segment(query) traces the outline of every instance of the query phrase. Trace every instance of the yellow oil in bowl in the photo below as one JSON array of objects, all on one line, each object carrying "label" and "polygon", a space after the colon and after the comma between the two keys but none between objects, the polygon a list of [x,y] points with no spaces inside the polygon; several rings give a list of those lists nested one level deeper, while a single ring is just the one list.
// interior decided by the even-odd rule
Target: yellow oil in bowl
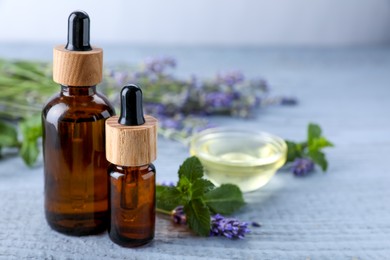
[{"label": "yellow oil in bowl", "polygon": [[286,158],[287,146],[282,138],[263,132],[239,129],[219,128],[213,128],[201,132],[193,137],[190,146],[190,154],[198,157],[201,161],[205,169],[205,176],[216,185],[220,185],[224,183],[232,183],[238,185],[243,192],[247,192],[255,190],[265,185],[285,162]]}]

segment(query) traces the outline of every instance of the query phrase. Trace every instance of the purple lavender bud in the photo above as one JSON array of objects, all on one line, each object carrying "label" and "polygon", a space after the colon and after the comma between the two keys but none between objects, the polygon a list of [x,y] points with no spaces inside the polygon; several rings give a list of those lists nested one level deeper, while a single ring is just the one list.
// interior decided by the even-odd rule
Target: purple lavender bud
[{"label": "purple lavender bud", "polygon": [[[246,233],[250,233],[248,226],[249,224],[245,222],[240,222],[236,219],[232,218],[226,218],[219,214],[217,214],[211,217],[210,236],[224,236],[230,239],[243,239]],[[172,211],[171,215],[174,223],[179,224],[186,224],[186,217],[183,206],[178,206]]]},{"label": "purple lavender bud", "polygon": [[145,70],[150,73],[161,73],[163,69],[163,64],[162,66],[161,62],[159,58],[147,58],[144,63],[145,63]]},{"label": "purple lavender bud", "polygon": [[155,116],[159,116],[164,114],[165,110],[165,106],[163,104],[157,103],[145,103],[144,106],[145,114],[150,114]]},{"label": "purple lavender bud", "polygon": [[304,176],[313,171],[314,167],[314,163],[311,159],[307,158],[297,158],[293,163],[292,167],[291,168],[292,172],[297,176]]},{"label": "purple lavender bud", "polygon": [[175,187],[176,186],[174,182],[172,181],[164,181],[159,185],[169,187]]},{"label": "purple lavender bud", "polygon": [[280,101],[280,104],[283,105],[295,105],[299,102],[298,101],[295,97],[282,97]]},{"label": "purple lavender bud", "polygon": [[270,91],[270,89],[269,85],[267,81],[261,78],[257,78],[250,81],[250,84],[253,88],[261,90],[261,91],[266,93]]},{"label": "purple lavender bud", "polygon": [[254,221],[250,224],[254,227],[261,227],[261,224],[257,222]]},{"label": "purple lavender bud", "polygon": [[234,99],[234,97],[232,93],[214,92],[210,92],[212,93],[207,93],[205,97],[206,104],[215,108],[221,108],[230,107]]},{"label": "purple lavender bud", "polygon": [[171,57],[166,57],[164,58],[163,59],[163,63],[169,67],[174,68],[176,67],[177,63],[175,59]]},{"label": "purple lavender bud", "polygon": [[195,89],[199,90],[202,89],[203,85],[202,81],[198,79],[199,78],[195,75],[191,75],[190,86]]},{"label": "purple lavender bud", "polygon": [[217,77],[217,82],[231,87],[235,85],[244,81],[244,76],[242,72],[238,71],[232,71],[222,74],[218,74]]},{"label": "purple lavender bud", "polygon": [[178,206],[173,210],[172,211],[171,215],[174,222],[174,223],[179,224],[186,224],[186,216],[184,211],[184,207],[182,206]]},{"label": "purple lavender bud", "polygon": [[113,77],[115,81],[118,86],[122,86],[127,83],[128,74],[124,72],[114,72],[113,75]]},{"label": "purple lavender bud", "polygon": [[170,129],[174,129],[178,130],[182,128],[182,125],[181,120],[177,120],[167,117],[160,117],[159,119],[161,127],[163,128]]},{"label": "purple lavender bud", "polygon": [[148,72],[152,74],[161,74],[169,67],[174,68],[176,65],[176,60],[170,57],[159,57],[155,58],[147,58],[144,63],[146,72]]},{"label": "purple lavender bud", "polygon": [[255,96],[254,108],[255,107],[257,107],[261,105],[263,99],[261,99],[263,98],[259,96]]},{"label": "purple lavender bud", "polygon": [[248,228],[248,223],[244,222],[239,222],[238,220],[231,218],[226,218],[220,215],[221,214],[217,214],[211,217],[211,223],[210,236],[224,236],[230,239],[243,239],[245,236],[245,234],[251,232]]}]

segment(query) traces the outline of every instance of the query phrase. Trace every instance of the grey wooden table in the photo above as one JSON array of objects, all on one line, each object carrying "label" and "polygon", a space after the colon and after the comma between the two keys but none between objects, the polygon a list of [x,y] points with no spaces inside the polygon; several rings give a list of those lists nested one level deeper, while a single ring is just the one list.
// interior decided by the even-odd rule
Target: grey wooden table
[{"label": "grey wooden table", "polygon": [[[151,48],[117,46],[106,49],[106,62],[133,62],[147,55],[168,54],[175,56],[180,61],[178,74],[186,76],[193,72],[208,76],[219,70],[240,69],[250,76],[260,75],[266,77],[273,87],[274,94],[293,94],[300,98],[300,105],[293,108],[273,107],[258,111],[256,119],[246,120],[227,118],[211,118],[212,122],[224,126],[235,125],[267,131],[289,139],[300,140],[304,138],[307,122],[318,122],[323,128],[326,136],[335,143],[336,147],[327,151],[330,164],[329,170],[325,175],[319,171],[305,178],[297,178],[284,171],[278,172],[268,185],[259,190],[245,195],[247,206],[235,215],[242,220],[262,222],[262,228],[252,228],[252,232],[244,240],[232,241],[222,238],[202,238],[194,236],[183,228],[176,227],[167,219],[158,217],[154,242],[144,247],[133,249],[122,248],[112,243],[106,234],[86,237],[70,237],[54,232],[46,225],[43,212],[43,183],[42,164],[28,170],[18,158],[8,158],[0,162],[0,259],[192,259],[369,259],[390,259],[390,175],[388,164],[390,157],[390,48],[356,49],[301,49],[167,48]],[[176,173],[179,165],[188,155],[188,149],[179,143],[159,138],[159,155],[156,165],[158,172],[158,180],[177,180]],[[0,45],[0,57],[50,59],[51,49],[47,46],[31,46],[20,49],[14,46]]]}]

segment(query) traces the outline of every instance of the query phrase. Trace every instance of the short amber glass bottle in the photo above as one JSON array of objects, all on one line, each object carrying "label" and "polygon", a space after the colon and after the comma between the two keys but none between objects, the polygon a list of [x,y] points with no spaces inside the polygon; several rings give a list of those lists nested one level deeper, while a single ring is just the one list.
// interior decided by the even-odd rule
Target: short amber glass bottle
[{"label": "short amber glass bottle", "polygon": [[154,238],[155,224],[155,176],[156,170],[152,163],[156,158],[157,124],[157,120],[149,115],[144,117],[142,109],[142,91],[136,85],[128,85],[123,88],[121,94],[121,113],[120,117],[116,116],[109,118],[106,122],[106,154],[108,161],[112,163],[108,170],[110,181],[110,201],[109,205],[110,211],[109,235],[112,241],[122,246],[131,247],[139,246],[149,242]]},{"label": "short amber glass bottle", "polygon": [[45,212],[48,224],[54,229],[60,232],[72,235],[87,235],[101,232],[106,229],[108,221],[108,179],[106,171],[109,164],[105,156],[105,120],[114,114],[114,110],[105,97],[96,91],[96,86],[102,79],[102,48],[92,48],[89,43],[89,16],[81,11],[75,11],[69,16],[68,25],[68,43],[54,48],[53,57],[53,80],[61,85],[61,92],[50,99],[43,109],[42,114],[43,137]]},{"label": "short amber glass bottle", "polygon": [[110,238],[116,243],[123,246],[138,246],[146,243],[150,241],[154,238],[155,224],[155,168],[153,164],[136,167],[119,166],[113,164],[109,167],[110,183],[110,224],[108,228]]}]

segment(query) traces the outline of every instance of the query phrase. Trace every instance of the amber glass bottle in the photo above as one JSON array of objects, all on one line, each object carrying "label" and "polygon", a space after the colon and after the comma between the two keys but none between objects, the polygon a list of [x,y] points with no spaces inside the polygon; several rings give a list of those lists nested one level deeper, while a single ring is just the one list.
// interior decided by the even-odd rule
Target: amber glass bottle
[{"label": "amber glass bottle", "polygon": [[43,111],[43,144],[45,187],[45,203],[46,219],[51,227],[60,232],[75,235],[85,235],[104,231],[107,223],[108,205],[108,194],[107,187],[108,183],[107,172],[108,163],[105,157],[104,129],[105,119],[115,113],[105,98],[96,92],[96,87],[73,87],[61,86],[61,93],[48,102]]},{"label": "amber glass bottle", "polygon": [[42,115],[43,137],[45,212],[48,224],[54,229],[60,232],[72,235],[87,235],[101,232],[106,229],[108,220],[108,184],[107,171],[108,163],[105,157],[105,120],[114,114],[114,110],[105,97],[98,93],[95,85],[102,80],[102,50],[98,48],[92,48],[89,44],[89,16],[83,12],[74,12],[69,16],[68,41],[67,46],[59,46],[54,49],[53,80],[61,85],[61,92],[53,97],[48,102],[43,109]]},{"label": "amber glass bottle", "polygon": [[144,117],[142,109],[142,91],[136,85],[130,85],[123,88],[121,94],[121,113],[120,117],[115,116],[110,118],[106,121],[106,154],[108,161],[112,163],[109,168],[108,172],[110,177],[110,221],[108,229],[111,240],[119,245],[127,247],[133,247],[141,245],[151,241],[154,237],[155,223],[155,166],[150,163],[156,159],[157,120],[149,115]]},{"label": "amber glass bottle", "polygon": [[116,243],[123,246],[136,246],[144,244],[152,240],[154,236],[155,224],[155,167],[151,164],[138,167],[128,167],[111,164],[109,168],[110,182],[110,224],[108,228],[110,238]]}]

